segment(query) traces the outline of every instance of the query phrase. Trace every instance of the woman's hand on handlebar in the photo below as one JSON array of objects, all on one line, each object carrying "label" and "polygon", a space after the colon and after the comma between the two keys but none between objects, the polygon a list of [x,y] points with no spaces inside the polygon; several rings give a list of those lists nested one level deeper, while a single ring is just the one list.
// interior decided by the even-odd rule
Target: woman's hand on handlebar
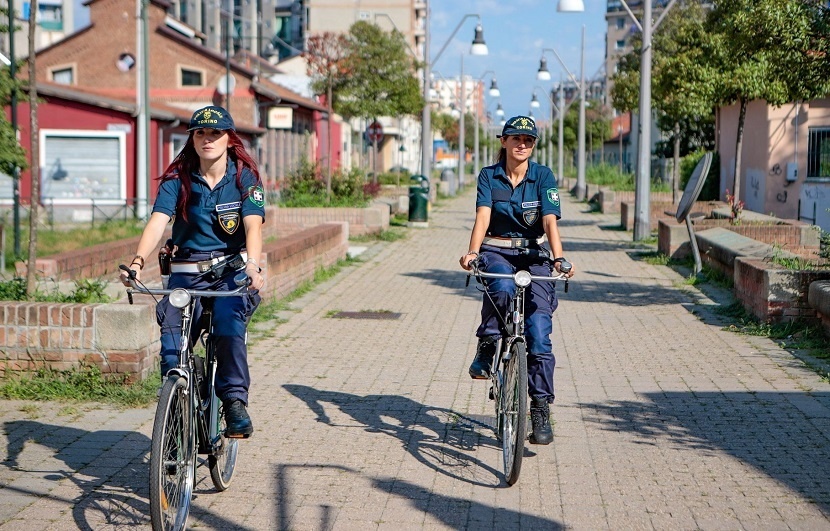
[{"label": "woman's hand on handlebar", "polygon": [[469,252],[460,258],[459,262],[462,268],[463,269],[468,271],[472,269],[471,262],[479,258],[479,254],[476,252]]},{"label": "woman's hand on handlebar", "polygon": [[554,269],[558,272],[564,274],[570,279],[575,273],[575,269],[574,264],[570,262],[565,260],[561,260],[554,263]]},{"label": "woman's hand on handlebar", "polygon": [[129,266],[129,272],[124,269],[124,266],[120,266],[121,272],[119,278],[123,285],[130,287],[133,285],[133,280],[138,283],[140,280],[140,273],[141,269],[137,263],[134,263]]},{"label": "woman's hand on handlebar", "polygon": [[259,268],[256,264],[252,262],[248,262],[246,265],[245,272],[251,280],[250,287],[251,289],[260,290],[264,285],[264,279]]}]

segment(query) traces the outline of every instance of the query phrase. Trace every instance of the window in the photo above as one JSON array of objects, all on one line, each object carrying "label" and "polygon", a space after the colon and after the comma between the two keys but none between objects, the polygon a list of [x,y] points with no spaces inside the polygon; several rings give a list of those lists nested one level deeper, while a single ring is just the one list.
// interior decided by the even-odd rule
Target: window
[{"label": "window", "polygon": [[61,68],[57,68],[50,71],[52,79],[55,83],[70,85],[74,85],[74,69],[71,67],[65,67]]},{"label": "window", "polygon": [[189,137],[188,135],[172,134],[170,140],[170,159],[171,161],[181,152],[185,145]]},{"label": "window", "polygon": [[625,19],[621,17],[616,19],[616,29],[624,29],[625,27]]},{"label": "window", "polygon": [[181,87],[203,87],[203,75],[201,71],[194,70],[185,68],[181,68]]},{"label": "window", "polygon": [[806,180],[815,179],[830,179],[830,127],[824,128],[810,128],[808,134],[807,173]]},{"label": "window", "polygon": [[623,39],[619,39],[621,40],[617,40],[615,44],[615,48],[616,50],[620,50],[624,49],[626,45],[626,41]]}]

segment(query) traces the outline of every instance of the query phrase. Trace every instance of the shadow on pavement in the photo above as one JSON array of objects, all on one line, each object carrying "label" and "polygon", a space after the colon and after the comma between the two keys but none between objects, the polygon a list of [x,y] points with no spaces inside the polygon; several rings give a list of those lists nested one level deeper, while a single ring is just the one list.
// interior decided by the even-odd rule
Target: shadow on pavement
[{"label": "shadow on pavement", "polygon": [[[492,433],[491,427],[477,420],[447,409],[424,405],[405,397],[394,395],[372,395],[362,396],[332,391],[318,390],[307,386],[287,384],[283,387],[294,396],[304,401],[317,418],[318,422],[334,425],[326,412],[326,404],[332,405],[364,426],[366,432],[379,433],[394,437],[400,441],[402,447],[420,463],[444,475],[478,486],[492,487],[504,485],[501,470],[494,469],[471,455],[477,447],[484,446],[500,453],[500,447]],[[394,422],[387,422],[384,417],[393,418]],[[484,471],[485,480],[478,479]]]},{"label": "shadow on pavement", "polygon": [[[47,424],[29,420],[4,422],[4,430],[7,440],[7,456],[2,464],[10,469],[53,483],[34,490],[18,489],[20,494],[44,498],[44,490],[55,488],[60,481],[69,480],[82,492],[74,499],[63,499],[50,496],[45,496],[72,508],[73,517],[79,529],[90,530],[100,525],[102,520],[110,525],[119,526],[149,525],[149,517],[147,472],[145,468],[127,473],[112,474],[114,468],[126,465],[131,453],[135,458],[148,450],[151,442],[145,435],[133,432],[115,431],[88,431],[64,426]],[[26,447],[34,445],[51,449],[55,459],[62,461],[66,467],[48,468],[51,461],[40,460],[41,469],[24,468],[21,463]],[[4,490],[15,489],[14,484],[6,484]],[[36,479],[25,482],[37,484]]]},{"label": "shadow on pavement", "polygon": [[[144,527],[150,524],[148,472],[146,457],[151,446],[150,438],[140,433],[129,431],[91,431],[28,420],[17,420],[4,422],[4,430],[7,440],[6,459],[1,463],[8,469],[24,473],[30,478],[23,483],[37,485],[40,478],[55,485],[45,484],[42,488],[16,489],[14,483],[4,482],[4,491],[8,493],[15,490],[21,495],[50,499],[70,507],[78,529],[91,530],[100,528],[103,522],[112,527]],[[53,461],[40,459],[41,468],[35,469],[20,462],[33,459],[24,455],[26,448],[33,445],[50,449],[55,459],[62,461],[65,467],[48,468]],[[71,481],[81,493],[70,499],[43,494],[65,480]],[[201,511],[194,506],[190,516],[201,513],[200,519],[217,523],[217,529],[230,529],[236,525],[233,521]],[[197,484],[210,483],[209,476],[205,476],[205,468],[200,467],[197,477]],[[130,468],[131,463],[139,460],[140,464]],[[34,455],[39,455],[43,452],[38,449]]]},{"label": "shadow on pavement", "polygon": [[828,420],[816,403],[830,404],[830,393],[787,393],[690,392],[645,393],[651,403],[623,401],[608,403],[583,404],[585,420],[599,425],[605,430],[636,435],[634,444],[655,445],[657,439],[668,440],[669,445],[660,442],[660,447],[694,450],[699,457],[711,456],[713,469],[724,467],[718,460],[721,452],[730,455],[778,482],[808,501],[817,504],[826,512],[830,509],[830,491],[827,487],[826,463],[830,461],[830,445],[828,441]]},{"label": "shadow on pavement", "polygon": [[[436,494],[430,489],[401,479],[389,478],[368,478],[372,486],[380,492],[396,496],[405,500],[414,508],[433,517],[451,529],[532,529],[556,531],[565,528],[557,522],[537,516],[531,515],[500,507],[492,507],[470,500]],[[291,517],[296,514],[294,504],[303,501],[295,498],[291,485],[294,477],[302,477],[305,473],[318,474],[327,474],[331,472],[361,474],[356,470],[344,466],[332,465],[310,464],[291,465],[278,465],[276,473],[277,477],[278,503],[275,528],[281,530],[306,528],[313,529],[333,529],[335,521],[340,528],[349,528],[349,521],[338,519],[337,510],[324,502],[325,492],[317,500],[324,500],[317,506],[318,524],[310,527],[308,522],[293,522]],[[366,495],[355,492],[355,496],[365,499]]]}]

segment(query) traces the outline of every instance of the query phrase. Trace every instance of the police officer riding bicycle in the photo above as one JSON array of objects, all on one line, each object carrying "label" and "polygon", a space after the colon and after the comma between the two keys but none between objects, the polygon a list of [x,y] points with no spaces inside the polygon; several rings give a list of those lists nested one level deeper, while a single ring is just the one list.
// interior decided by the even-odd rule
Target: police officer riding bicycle
[{"label": "police officer riding bicycle", "polygon": [[[232,277],[243,269],[251,281],[251,293],[247,296],[213,299],[214,333],[217,344],[217,373],[215,383],[216,394],[223,402],[228,437],[249,437],[254,430],[247,409],[250,381],[245,340],[247,322],[261,300],[257,292],[265,284],[258,263],[262,248],[262,225],[264,221],[264,195],[257,165],[245,149],[236,131],[231,115],[221,107],[209,106],[194,112],[189,125],[189,137],[184,147],[163,174],[151,216],[141,236],[131,267],[138,281],[147,257],[157,248],[169,221],[173,219],[172,236],[173,254],[168,289],[183,288],[206,290],[231,290],[236,288]],[[179,363],[181,311],[170,304],[167,296],[157,304],[157,316],[161,331],[161,372],[163,376]],[[129,286],[126,271],[121,280]]]},{"label": "police officer riding bicycle", "polygon": [[[530,160],[538,135],[536,123],[530,117],[516,116],[506,122],[500,136],[501,147],[496,164],[482,169],[478,177],[475,220],[467,253],[460,258],[461,268],[470,271],[472,261],[477,259],[480,268],[486,272],[511,274],[520,269],[528,270],[532,275],[551,276],[551,262],[537,258],[525,249],[540,249],[547,238],[553,266],[558,272],[560,262],[564,261],[563,248],[557,223],[561,216],[560,196],[556,179],[549,168]],[[536,444],[549,444],[553,437],[549,419],[550,405],[554,400],[553,376],[555,363],[550,336],[552,332],[552,314],[558,306],[554,283],[533,282],[529,288],[526,303],[525,324],[528,358],[528,387],[531,403],[532,432],[530,442]],[[505,315],[516,288],[512,279],[487,279],[489,297],[485,295],[481,312],[481,323],[476,332],[478,339],[476,357],[468,370],[473,379],[489,378],[498,340],[502,334],[500,316]],[[567,275],[573,276],[573,267]]]}]

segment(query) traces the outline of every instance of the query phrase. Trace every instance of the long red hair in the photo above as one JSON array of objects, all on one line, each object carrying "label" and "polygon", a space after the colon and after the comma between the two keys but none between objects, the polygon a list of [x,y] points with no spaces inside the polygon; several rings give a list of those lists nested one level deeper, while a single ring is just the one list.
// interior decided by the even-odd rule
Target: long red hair
[{"label": "long red hair", "polygon": [[[162,182],[180,178],[180,190],[176,210],[177,215],[181,215],[183,220],[187,221],[187,206],[192,188],[192,174],[200,172],[200,160],[194,146],[192,130],[184,147],[158,179]],[[252,172],[256,179],[256,185],[261,187],[262,183],[257,164],[247,151],[240,138],[234,130],[227,130],[228,138],[227,156],[236,163],[236,185],[242,192],[242,200],[248,198],[248,191],[242,188],[242,169],[246,167]]]}]

